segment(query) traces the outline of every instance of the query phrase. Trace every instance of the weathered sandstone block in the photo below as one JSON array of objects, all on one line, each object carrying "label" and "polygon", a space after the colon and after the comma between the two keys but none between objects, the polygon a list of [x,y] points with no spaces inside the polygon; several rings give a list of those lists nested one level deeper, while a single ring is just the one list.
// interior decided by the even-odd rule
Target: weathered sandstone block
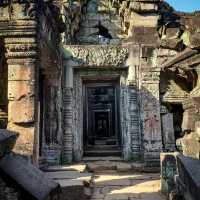
[{"label": "weathered sandstone block", "polygon": [[25,97],[29,97],[34,95],[34,85],[33,83],[35,82],[27,81],[9,81],[8,84],[8,99],[11,100],[18,100]]},{"label": "weathered sandstone block", "polygon": [[132,26],[149,27],[157,27],[158,23],[159,15],[154,14],[148,15],[141,15],[134,12],[132,12],[131,15],[131,24]]},{"label": "weathered sandstone block", "polygon": [[23,65],[9,65],[8,72],[8,80],[13,81],[18,81],[18,80],[22,81],[22,80],[24,81],[35,80],[35,75],[33,67],[34,68],[32,65],[25,66],[27,65],[21,66]]},{"label": "weathered sandstone block", "polygon": [[151,44],[155,46],[159,44],[159,38],[158,33],[156,29],[157,28],[151,27],[133,27],[132,31],[130,32],[130,36],[129,41],[133,41],[137,44]]},{"label": "weathered sandstone block", "polygon": [[19,133],[19,137],[14,148],[14,152],[22,154],[29,156],[32,156],[33,154],[33,150],[34,132],[35,130],[33,126],[25,127],[13,124],[14,123],[9,123],[8,126],[8,130],[15,131]]},{"label": "weathered sandstone block", "polygon": [[34,122],[34,98],[23,98],[19,101],[10,101],[9,104],[9,114],[8,112],[9,121],[11,121],[15,123],[29,123]]},{"label": "weathered sandstone block", "polygon": [[130,2],[130,7],[129,5],[130,10],[132,10],[138,12],[148,12],[157,11],[158,7],[158,5],[152,3],[148,3],[134,2]]}]

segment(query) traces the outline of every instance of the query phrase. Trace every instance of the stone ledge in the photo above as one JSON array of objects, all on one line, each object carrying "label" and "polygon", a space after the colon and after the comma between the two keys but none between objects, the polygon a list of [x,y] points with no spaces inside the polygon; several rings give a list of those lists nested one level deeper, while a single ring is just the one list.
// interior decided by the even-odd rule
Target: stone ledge
[{"label": "stone ledge", "polygon": [[200,188],[200,160],[194,159],[188,157],[182,156],[184,155],[181,155],[177,156],[177,165],[178,167],[179,177],[185,186],[186,188],[185,193],[187,192],[188,194],[186,195],[190,195],[194,200],[199,200]]}]

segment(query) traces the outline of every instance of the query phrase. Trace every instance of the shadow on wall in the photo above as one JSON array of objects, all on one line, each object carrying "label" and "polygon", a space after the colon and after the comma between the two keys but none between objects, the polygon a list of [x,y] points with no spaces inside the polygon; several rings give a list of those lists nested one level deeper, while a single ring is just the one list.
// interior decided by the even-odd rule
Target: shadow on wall
[{"label": "shadow on wall", "polygon": [[8,85],[8,67],[6,62],[5,53],[4,45],[2,40],[0,38],[0,95],[1,93],[0,98],[0,129],[3,129],[7,127],[8,115],[8,99],[7,95]]}]

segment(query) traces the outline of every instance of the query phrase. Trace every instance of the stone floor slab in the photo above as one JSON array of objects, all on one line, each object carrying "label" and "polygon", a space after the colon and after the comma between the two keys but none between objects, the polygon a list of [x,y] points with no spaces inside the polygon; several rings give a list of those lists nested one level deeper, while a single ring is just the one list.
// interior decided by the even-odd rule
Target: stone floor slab
[{"label": "stone floor slab", "polygon": [[55,172],[48,172],[44,174],[47,174],[48,177],[54,179],[73,179],[86,180],[90,180],[92,176],[92,174],[90,173],[81,173],[74,171],[59,171]]},{"label": "stone floor slab", "polygon": [[165,199],[160,193],[160,178],[159,174],[132,174],[113,172],[113,174],[108,173],[107,175],[106,170],[103,174],[97,173],[95,173],[94,180],[93,179],[94,185],[94,192],[91,199],[94,200],[165,200]]},{"label": "stone floor slab", "polygon": [[128,163],[127,163],[119,162],[121,163],[117,163],[117,171],[120,172],[125,172],[133,170],[132,169],[132,165]]},{"label": "stone floor slab", "polygon": [[53,172],[56,171],[54,172],[61,171],[76,171],[82,173],[86,171],[86,164],[73,164],[75,165],[71,165],[55,166],[51,166],[45,169],[45,171]]}]

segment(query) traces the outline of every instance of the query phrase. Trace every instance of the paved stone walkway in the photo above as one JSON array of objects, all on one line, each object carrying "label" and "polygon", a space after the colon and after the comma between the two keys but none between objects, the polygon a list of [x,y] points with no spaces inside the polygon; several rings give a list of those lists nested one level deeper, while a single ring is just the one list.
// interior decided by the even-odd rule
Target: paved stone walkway
[{"label": "paved stone walkway", "polygon": [[112,161],[109,160],[105,161],[95,161],[72,165],[68,166],[54,167],[48,167],[46,174],[60,184],[63,191],[62,200],[89,200],[87,199],[96,200],[165,200],[166,198],[160,194],[160,173],[144,173],[137,171],[142,165],[137,164],[128,163],[117,161]]},{"label": "paved stone walkway", "polygon": [[160,179],[159,174],[139,174],[123,173],[119,173],[116,171],[107,171],[103,172],[95,173],[93,177],[93,182],[94,186],[93,191],[92,200],[165,200],[165,197],[160,194]]}]

